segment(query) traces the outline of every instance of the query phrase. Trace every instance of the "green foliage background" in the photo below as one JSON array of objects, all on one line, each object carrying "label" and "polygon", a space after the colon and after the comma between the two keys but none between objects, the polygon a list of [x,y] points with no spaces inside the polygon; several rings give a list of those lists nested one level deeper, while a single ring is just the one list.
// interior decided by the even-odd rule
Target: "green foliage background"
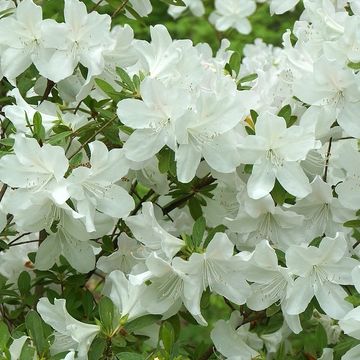
[{"label": "green foliage background", "polygon": [[[128,19],[121,13],[113,19],[113,24],[120,24],[129,23],[133,28],[137,38],[145,39],[149,39],[149,25],[163,24],[167,27],[173,38],[179,39],[183,38],[192,39],[195,44],[202,42],[208,42],[214,50],[218,48],[222,38],[228,38],[231,42],[231,49],[241,51],[246,44],[251,43],[257,38],[263,39],[265,43],[281,46],[282,39],[282,35],[287,29],[291,29],[294,23],[299,17],[303,10],[302,4],[299,4],[293,12],[289,12],[279,16],[270,16],[269,7],[267,4],[259,4],[255,13],[249,18],[252,24],[253,30],[250,35],[241,35],[235,30],[230,30],[224,33],[217,32],[213,26],[207,20],[209,15],[214,8],[214,0],[204,0],[206,10],[206,14],[201,17],[196,17],[191,15],[190,11],[185,11],[179,19],[173,19],[167,12],[167,5],[158,0],[152,0],[154,10],[149,17],[140,19],[142,21]],[[63,0],[34,0],[43,6],[45,17],[50,17],[62,22]],[[117,7],[122,6],[123,0],[113,0],[109,1],[109,5],[97,7],[96,11],[105,13],[113,14]],[[94,8],[95,4],[89,0],[84,0],[90,10]]]}]

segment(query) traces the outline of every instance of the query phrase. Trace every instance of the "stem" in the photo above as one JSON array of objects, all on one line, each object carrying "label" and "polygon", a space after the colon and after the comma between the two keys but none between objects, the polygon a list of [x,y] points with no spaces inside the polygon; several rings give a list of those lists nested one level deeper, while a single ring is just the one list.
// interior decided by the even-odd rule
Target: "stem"
[{"label": "stem", "polygon": [[331,153],[332,140],[332,136],[329,140],[329,143],[327,151],[326,158],[325,169],[323,179],[326,183],[327,181],[328,170],[329,164],[329,160],[331,155],[330,151]]},{"label": "stem", "polygon": [[[24,237],[25,236],[32,234],[29,232],[25,233],[23,233],[23,234],[17,237],[8,244],[10,246],[18,240]],[[37,241],[39,240],[34,240]]]},{"label": "stem", "polygon": [[3,185],[0,191],[0,202],[1,202],[3,198],[8,187],[8,186],[7,184],[3,184]]},{"label": "stem", "polygon": [[44,102],[46,100],[47,100],[51,92],[51,91],[55,85],[56,84],[52,81],[48,79],[47,81],[47,85],[44,93],[42,98],[40,102],[40,104]]},{"label": "stem", "polygon": [[117,116],[116,116],[112,118],[103,125],[92,135],[69,157],[69,161],[70,160],[78,153],[93,139],[95,139],[98,134],[99,134],[116,119],[117,119]]},{"label": "stem", "polygon": [[100,5],[104,0],[99,0],[93,7],[90,11],[91,12],[95,11]]},{"label": "stem", "polygon": [[114,18],[117,14],[123,10],[129,1],[130,0],[126,0],[118,7],[120,8],[117,8],[111,17],[112,18]]},{"label": "stem", "polygon": [[9,246],[15,246],[26,244],[32,243],[39,242],[39,240],[30,240],[32,241],[27,241],[16,243],[11,244],[11,245],[9,243]]},{"label": "stem", "polygon": [[194,196],[203,188],[215,182],[215,179],[210,176],[206,178],[201,180],[199,184],[193,188],[192,192],[184,195],[172,201],[165,206],[163,208],[163,214],[166,215],[176,208],[184,204],[185,203]]}]

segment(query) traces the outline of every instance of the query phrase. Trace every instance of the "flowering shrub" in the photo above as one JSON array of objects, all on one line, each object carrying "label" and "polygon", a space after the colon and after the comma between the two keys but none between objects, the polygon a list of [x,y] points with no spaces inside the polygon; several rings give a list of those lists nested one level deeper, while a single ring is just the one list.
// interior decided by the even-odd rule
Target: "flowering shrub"
[{"label": "flowering shrub", "polygon": [[[186,360],[226,359],[235,360],[285,359],[360,360],[360,150],[360,2],[356,0],[214,0],[163,0],[174,19],[186,16],[206,17],[223,40],[215,55],[207,43],[194,44],[190,39],[173,39],[164,25],[150,26],[150,40],[137,39],[129,22],[145,24],[143,19],[159,4],[149,0],[65,1],[56,4],[62,11],[45,11],[51,0],[0,0],[0,128],[0,260],[0,359],[13,360],[51,359]],[[281,47],[266,44],[260,39],[238,51],[224,38],[230,31],[248,35],[253,29],[248,18],[266,3],[274,18],[295,8],[304,10],[294,26],[283,34]]]}]

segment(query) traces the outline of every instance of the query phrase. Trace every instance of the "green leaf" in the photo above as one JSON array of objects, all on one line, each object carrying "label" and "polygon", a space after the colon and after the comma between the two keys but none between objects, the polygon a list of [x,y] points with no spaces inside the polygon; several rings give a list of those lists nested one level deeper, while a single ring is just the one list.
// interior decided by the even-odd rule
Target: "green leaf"
[{"label": "green leaf", "polygon": [[164,174],[168,172],[170,170],[172,161],[173,162],[175,162],[175,155],[173,151],[167,147],[165,147],[158,153],[157,157],[159,162],[158,165],[159,171]]},{"label": "green leaf", "polygon": [[269,308],[266,309],[266,315],[267,317],[271,317],[276,314],[281,310],[281,307],[275,303],[276,304],[272,304]]},{"label": "green leaf", "polygon": [[50,145],[55,145],[59,144],[68,137],[72,134],[72,131],[66,130],[66,131],[52,135],[47,141],[47,143],[52,144]]},{"label": "green leaf", "polygon": [[122,353],[118,353],[116,356],[118,360],[145,360],[145,357],[143,355],[135,353],[127,352],[120,352]]},{"label": "green leaf", "polygon": [[106,339],[102,337],[96,337],[92,343],[89,350],[88,355],[88,359],[91,360],[97,360],[101,359],[106,347]]},{"label": "green leaf", "polygon": [[360,70],[360,62],[356,63],[352,62],[349,62],[348,65],[348,67],[354,70]]},{"label": "green leaf", "polygon": [[282,342],[279,347],[277,351],[275,356],[275,360],[285,360],[286,358],[286,349],[285,342]]},{"label": "green leaf", "polygon": [[250,82],[258,78],[258,75],[254,73],[252,74],[248,74],[250,75],[245,76],[238,81],[242,84],[243,83],[245,83]]},{"label": "green leaf", "polygon": [[281,185],[278,181],[279,180],[276,180],[274,186],[274,187],[270,193],[272,197],[276,204],[280,205],[284,204],[284,203],[287,198],[289,194],[287,192]]},{"label": "green leaf", "polygon": [[70,167],[75,168],[82,164],[81,163],[83,158],[83,154],[84,153],[80,152],[78,153],[71,158],[69,162]]},{"label": "green leaf", "polygon": [[35,352],[36,352],[35,348],[34,348],[27,343],[25,343],[21,351],[21,353],[19,359],[20,360],[32,360],[37,357],[35,357]]},{"label": "green leaf", "polygon": [[343,335],[344,336],[341,336],[337,344],[335,345],[334,350],[334,359],[340,359],[347,351],[356,346],[360,344],[360,341],[351,337]]},{"label": "green leaf", "polygon": [[39,141],[44,141],[45,137],[45,129],[43,125],[42,124],[42,117],[40,113],[38,112],[36,112],[33,117],[33,134],[35,138]]},{"label": "green leaf", "polygon": [[279,111],[278,116],[284,118],[286,122],[287,126],[288,127],[289,127],[288,124],[290,121],[291,116],[292,112],[291,106],[290,105],[286,105]]},{"label": "green leaf", "polygon": [[159,332],[160,340],[161,338],[165,350],[170,354],[171,354],[172,350],[175,340],[175,334],[174,329],[171,323],[164,321],[166,322],[163,322],[160,328],[160,334]]},{"label": "green leaf", "polygon": [[50,345],[46,338],[45,331],[45,324],[37,312],[32,309],[26,316],[25,320],[25,324],[29,335],[33,341],[36,348],[38,354],[41,355],[46,354],[49,349]]},{"label": "green leaf", "polygon": [[120,78],[122,82],[122,86],[132,92],[136,92],[136,87],[130,77],[126,71],[119,67],[118,68],[117,66],[116,71]]},{"label": "green leaf", "polygon": [[11,336],[7,326],[3,321],[0,321],[0,349],[3,350],[8,348],[7,344]]},{"label": "green leaf", "polygon": [[99,308],[99,312],[100,320],[102,327],[106,334],[110,335],[113,332],[114,316],[115,311],[114,306],[112,300],[107,297],[103,296],[105,297],[102,297],[98,304]]},{"label": "green leaf", "polygon": [[241,54],[238,52],[233,52],[233,53],[230,58],[228,65],[227,63],[225,68],[229,71],[230,74],[232,74],[232,72],[235,72],[236,76],[239,74],[241,62]]},{"label": "green leaf", "polygon": [[126,346],[127,344],[127,343],[125,339],[122,335],[119,334],[111,338],[111,343],[113,347],[116,347],[121,348]]},{"label": "green leaf", "polygon": [[31,278],[28,272],[27,271],[23,271],[19,276],[18,281],[18,288],[21,294],[24,295],[29,293],[31,288]]},{"label": "green leaf", "polygon": [[204,248],[206,248],[215,235],[216,233],[221,232],[225,232],[226,228],[226,226],[224,225],[218,225],[217,227],[213,228],[209,231],[208,230],[208,234],[204,242]]},{"label": "green leaf", "polygon": [[255,135],[255,131],[250,127],[249,126],[245,126],[245,129],[248,135]]},{"label": "green leaf", "polygon": [[116,101],[119,100],[119,94],[110,84],[105,81],[101,79],[97,78],[96,80],[95,78],[95,82],[100,89],[107,95],[112,99]]},{"label": "green leaf", "polygon": [[8,243],[4,242],[6,241],[0,240],[0,251],[3,250],[9,249],[9,247]]},{"label": "green leaf", "polygon": [[195,247],[197,247],[201,245],[204,235],[206,228],[206,221],[204,217],[202,216],[195,221],[195,222],[193,226],[192,233],[192,239]]},{"label": "green leaf", "polygon": [[186,5],[183,0],[160,0],[164,3],[168,5],[182,6],[186,6]]},{"label": "green leaf", "polygon": [[360,227],[360,220],[358,219],[354,219],[356,220],[351,220],[344,223],[343,226],[346,227],[355,228]]},{"label": "green leaf", "polygon": [[258,114],[255,110],[250,110],[250,115],[252,120],[255,125],[257,120],[257,119],[259,115]]},{"label": "green leaf", "polygon": [[8,147],[13,147],[14,143],[15,140],[12,138],[3,138],[5,139],[0,139],[0,144]]},{"label": "green leaf", "polygon": [[188,204],[191,216],[192,216],[194,220],[195,220],[202,216],[202,209],[199,200],[194,197],[193,197],[189,200]]},{"label": "green leaf", "polygon": [[359,306],[360,306],[360,294],[354,294],[350,295],[346,297],[345,298],[346,302],[347,301],[356,307]]},{"label": "green leaf", "polygon": [[160,315],[145,315],[130,322],[125,325],[125,329],[130,333],[141,329],[145,327],[153,324],[160,320],[162,316]]}]

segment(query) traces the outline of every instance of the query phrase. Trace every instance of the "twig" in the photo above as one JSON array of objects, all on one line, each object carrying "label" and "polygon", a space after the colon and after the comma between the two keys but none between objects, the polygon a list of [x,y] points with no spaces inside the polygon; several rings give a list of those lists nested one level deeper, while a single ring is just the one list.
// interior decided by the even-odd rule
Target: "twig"
[{"label": "twig", "polygon": [[31,241],[27,241],[16,243],[11,244],[11,245],[9,243],[9,246],[15,246],[26,244],[32,243],[39,242],[39,240],[29,240]]},{"label": "twig", "polygon": [[44,93],[42,98],[40,102],[40,104],[44,102],[46,100],[47,100],[51,92],[51,91],[55,85],[55,82],[52,81],[48,79],[47,81],[47,85]]},{"label": "twig", "polygon": [[120,6],[119,8],[115,10],[116,11],[112,14],[111,18],[114,18],[117,14],[118,16],[118,13],[122,11],[125,7],[129,1],[130,0],[125,0]]},{"label": "twig", "polygon": [[99,0],[93,7],[90,11],[91,12],[95,11],[100,5],[104,0]]},{"label": "twig", "polygon": [[212,344],[200,358],[199,356],[199,360],[208,360],[214,352],[214,347]]},{"label": "twig", "polygon": [[170,203],[163,207],[163,214],[166,215],[176,208],[184,204],[185,203],[194,196],[203,188],[215,182],[214,178],[210,176],[206,178],[201,182],[193,189],[191,193],[187,194],[172,201]]},{"label": "twig", "polygon": [[330,151],[331,153],[332,140],[332,136],[329,140],[329,143],[326,156],[326,160],[324,174],[323,178],[324,182],[327,182],[328,169],[329,165],[329,160],[331,155]]},{"label": "twig", "polygon": [[[32,234],[30,232],[26,232],[12,240],[8,245],[10,246],[17,241],[25,236]],[[36,241],[38,241],[37,239]]]},{"label": "twig", "polygon": [[99,134],[116,119],[117,119],[117,115],[112,118],[103,125],[92,135],[69,157],[69,161],[71,159],[78,153],[93,139]]},{"label": "twig", "polygon": [[0,191],[0,202],[1,202],[3,198],[8,187],[8,186],[7,184],[3,184],[3,185]]}]

